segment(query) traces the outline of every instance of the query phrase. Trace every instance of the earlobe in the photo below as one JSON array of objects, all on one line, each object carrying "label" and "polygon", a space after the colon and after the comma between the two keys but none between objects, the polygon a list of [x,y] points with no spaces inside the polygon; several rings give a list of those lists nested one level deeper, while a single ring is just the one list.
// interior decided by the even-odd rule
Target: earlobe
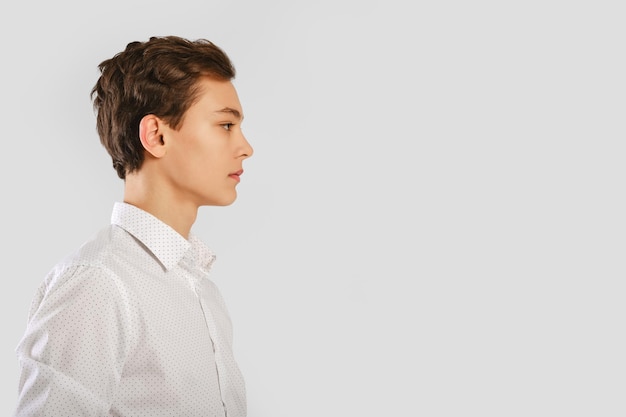
[{"label": "earlobe", "polygon": [[157,116],[150,114],[142,118],[139,125],[139,136],[144,149],[153,156],[157,158],[164,156],[166,151],[162,133],[161,130],[163,123]]}]

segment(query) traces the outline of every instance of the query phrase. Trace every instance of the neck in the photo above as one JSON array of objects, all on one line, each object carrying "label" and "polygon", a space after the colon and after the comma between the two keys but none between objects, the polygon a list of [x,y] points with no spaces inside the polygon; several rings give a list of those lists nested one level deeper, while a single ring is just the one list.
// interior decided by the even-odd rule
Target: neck
[{"label": "neck", "polygon": [[124,202],[137,207],[151,214],[163,222],[171,227],[186,239],[188,239],[191,228],[196,219],[197,215],[198,207],[178,201],[175,196],[168,187],[164,187],[149,180],[149,176],[144,176],[134,173],[127,176],[125,180],[124,193]]}]

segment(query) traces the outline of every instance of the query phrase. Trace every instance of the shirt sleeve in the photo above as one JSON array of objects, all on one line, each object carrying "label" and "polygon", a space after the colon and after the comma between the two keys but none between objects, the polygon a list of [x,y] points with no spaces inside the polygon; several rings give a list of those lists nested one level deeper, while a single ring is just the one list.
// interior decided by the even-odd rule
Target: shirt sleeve
[{"label": "shirt sleeve", "polygon": [[134,342],[133,319],[128,292],[115,276],[105,269],[91,266],[74,266],[61,271],[51,273],[51,277],[43,284],[33,301],[25,334],[16,349],[21,370],[18,399],[15,416],[106,416],[116,393],[126,359]]}]

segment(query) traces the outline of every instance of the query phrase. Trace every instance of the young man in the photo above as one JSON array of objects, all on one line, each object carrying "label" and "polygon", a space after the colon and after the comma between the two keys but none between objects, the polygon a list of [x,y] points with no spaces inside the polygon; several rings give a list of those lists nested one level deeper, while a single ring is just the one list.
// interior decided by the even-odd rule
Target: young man
[{"label": "young man", "polygon": [[16,350],[22,368],[16,416],[201,416],[246,417],[245,384],[233,355],[231,321],[219,291],[207,277],[215,255],[190,232],[200,206],[227,206],[236,200],[236,187],[243,172],[242,162],[254,152],[241,131],[243,112],[233,83],[235,71],[226,53],[207,40],[192,41],[170,35],[128,44],[125,50],[100,64],[101,75],[92,91],[98,132],[120,178],[124,180],[124,201],[114,204],[110,225],[51,270],[34,298],[25,335]]}]

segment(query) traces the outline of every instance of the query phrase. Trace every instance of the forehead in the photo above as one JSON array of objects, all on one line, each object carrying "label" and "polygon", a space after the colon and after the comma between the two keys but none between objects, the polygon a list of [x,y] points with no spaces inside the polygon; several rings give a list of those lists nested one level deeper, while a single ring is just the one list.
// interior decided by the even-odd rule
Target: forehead
[{"label": "forehead", "polygon": [[199,79],[197,84],[198,92],[195,105],[202,107],[206,110],[217,111],[226,108],[234,109],[240,113],[242,112],[241,106],[236,89],[235,88],[231,81],[224,81],[212,79],[213,78],[204,77]]}]

